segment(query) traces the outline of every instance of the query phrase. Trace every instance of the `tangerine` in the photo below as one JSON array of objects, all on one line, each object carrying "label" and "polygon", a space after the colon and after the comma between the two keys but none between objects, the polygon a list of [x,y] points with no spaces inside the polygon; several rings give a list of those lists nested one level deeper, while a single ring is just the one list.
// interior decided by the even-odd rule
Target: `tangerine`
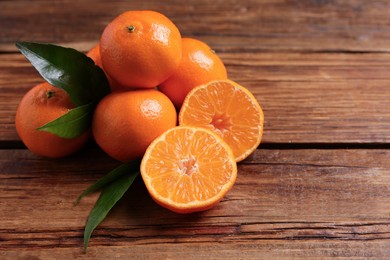
[{"label": "tangerine", "polygon": [[141,158],[147,148],[152,141],[162,133],[176,125],[177,115],[173,103],[162,93],[152,88],[147,90],[138,90],[122,92],[113,92],[102,99],[97,106],[95,110],[92,125],[92,130],[96,143],[109,155],[113,158],[120,161],[125,162],[138,158]]},{"label": "tangerine", "polygon": [[126,89],[117,82],[104,71],[101,60],[100,52],[100,48],[99,44],[97,44],[89,51],[88,51],[86,55],[92,59],[94,61],[95,65],[99,66],[105,73],[106,76],[109,82],[110,87],[111,91],[120,91]]},{"label": "tangerine", "polygon": [[95,65],[99,66],[102,70],[103,68],[101,60],[100,52],[100,48],[99,44],[97,44],[89,50],[89,51],[85,54],[94,61]]},{"label": "tangerine", "polygon": [[179,125],[203,127],[211,130],[218,134],[231,147],[237,162],[241,161],[250,155],[260,144],[263,132],[264,116],[262,109],[256,99],[250,91],[234,82],[229,80],[223,81],[215,81],[196,87],[187,95],[179,114]]},{"label": "tangerine", "polygon": [[100,53],[104,70],[116,81],[121,85],[132,88],[151,88],[155,87],[168,78],[178,66],[181,59],[181,35],[178,29],[171,20],[162,14],[154,11],[144,10],[146,11],[128,11],[121,14],[108,24],[101,35],[100,44]]},{"label": "tangerine", "polygon": [[159,205],[178,213],[188,213],[210,209],[220,201],[232,187],[236,179],[237,173],[237,167],[234,156],[230,148],[219,136],[207,129],[191,127],[176,127],[167,131],[151,143],[146,152],[142,160],[140,169],[143,180],[151,196]]},{"label": "tangerine", "polygon": [[71,109],[75,107],[68,94],[63,90],[53,86],[46,82],[37,85],[27,92],[23,97],[17,109],[15,121],[16,130],[19,136],[28,149],[39,155],[52,158],[58,158],[67,156],[79,150],[89,140],[90,132],[88,131],[78,137],[70,139],[60,137],[52,133],[38,130],[36,129],[50,122],[67,113]]},{"label": "tangerine", "polygon": [[197,86],[203,84],[216,80],[223,80],[227,79],[227,72],[224,64],[215,52],[205,43],[196,39],[190,38],[182,38],[182,58],[178,67],[174,73],[164,82],[159,86],[159,90],[161,91],[169,97],[177,108],[180,108],[188,92]]}]

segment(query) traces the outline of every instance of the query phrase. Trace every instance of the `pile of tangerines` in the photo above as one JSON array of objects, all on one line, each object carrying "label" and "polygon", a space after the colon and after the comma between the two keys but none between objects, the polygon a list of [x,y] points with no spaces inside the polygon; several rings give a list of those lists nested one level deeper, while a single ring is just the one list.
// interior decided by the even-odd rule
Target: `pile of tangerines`
[{"label": "pile of tangerines", "polygon": [[223,63],[213,50],[204,42],[190,38],[183,38],[174,23],[162,14],[152,11],[128,11],[115,18],[103,31],[99,44],[86,54],[105,72],[111,88],[111,93],[104,97],[95,109],[92,124],[92,130],[72,139],[62,138],[50,133],[37,130],[38,127],[61,116],[74,107],[68,95],[62,90],[47,83],[43,83],[33,88],[23,97],[16,114],[16,129],[21,139],[32,152],[44,156],[55,158],[66,156],[80,149],[92,135],[97,144],[111,157],[122,162],[142,158],[140,169],[142,177],[151,196],[159,204],[175,212],[186,213],[208,209],[216,204],[233,186],[237,173],[236,163],[246,158],[256,149],[261,140],[264,120],[262,110],[255,98],[248,90],[234,82],[227,79],[227,72]]}]

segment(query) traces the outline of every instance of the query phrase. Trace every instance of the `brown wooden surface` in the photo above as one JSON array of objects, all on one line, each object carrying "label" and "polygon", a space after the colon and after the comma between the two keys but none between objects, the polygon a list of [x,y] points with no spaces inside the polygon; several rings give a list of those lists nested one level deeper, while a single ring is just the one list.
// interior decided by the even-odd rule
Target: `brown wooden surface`
[{"label": "brown wooden surface", "polygon": [[[259,101],[264,110],[265,116],[265,129],[263,143],[270,143],[390,143],[390,54],[359,54],[267,53],[221,53],[220,55],[226,64],[230,78],[238,82],[252,91]],[[3,108],[0,114],[1,141],[18,140],[14,125],[14,116],[17,105],[24,93],[33,85],[43,80],[31,65],[21,54],[15,54],[3,54],[0,63],[0,69],[3,73],[0,77],[0,103]]]},{"label": "brown wooden surface", "polygon": [[390,252],[385,246],[390,236],[389,203],[390,194],[389,183],[390,151],[378,149],[292,150],[258,150],[248,159],[239,165],[239,174],[234,188],[216,208],[205,212],[189,215],[179,215],[168,211],[156,205],[148,195],[140,178],[125,197],[95,233],[90,246],[90,254],[82,255],[82,233],[85,219],[97,196],[86,197],[79,206],[72,206],[80,191],[86,188],[91,181],[118,164],[99,151],[89,150],[68,159],[52,161],[40,158],[25,150],[9,150],[0,152],[0,160],[5,163],[0,175],[1,208],[6,210],[0,212],[1,224],[0,232],[2,253],[7,257],[23,255],[33,255],[39,257],[51,255],[59,258],[63,255],[79,257],[121,255],[129,254],[133,257],[186,257],[199,258],[198,251],[206,257],[254,257],[268,250],[267,256],[333,256],[343,252],[344,256],[357,256],[365,253],[380,257],[386,257]]},{"label": "brown wooden surface", "polygon": [[[275,259],[345,257],[353,259],[386,259],[390,254],[390,99],[390,1],[340,1],[304,0],[300,1],[265,0],[189,1],[62,1],[0,1],[0,259],[94,259],[131,258],[208,259],[268,258]],[[215,49],[227,66],[229,77],[252,91],[265,111],[265,130],[262,144],[251,157],[239,164],[239,176],[233,189],[218,206],[206,212],[188,215],[177,215],[158,206],[152,201],[140,178],[93,234],[87,255],[82,252],[82,233],[87,216],[98,195],[88,196],[76,207],[72,204],[84,189],[119,164],[105,155],[94,144],[67,159],[49,160],[31,154],[21,143],[14,128],[15,110],[20,99],[29,88],[42,80],[38,74],[16,49],[14,43],[18,40],[52,42],[86,51],[97,42],[105,24],[119,13],[131,9],[153,9],[164,13],[176,23],[184,36],[195,37],[205,41]]]}]

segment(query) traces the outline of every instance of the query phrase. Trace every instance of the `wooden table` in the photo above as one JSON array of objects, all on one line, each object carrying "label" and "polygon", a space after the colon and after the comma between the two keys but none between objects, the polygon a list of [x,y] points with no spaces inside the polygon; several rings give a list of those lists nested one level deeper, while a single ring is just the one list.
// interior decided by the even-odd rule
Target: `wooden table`
[{"label": "wooden table", "polygon": [[[261,258],[285,259],[312,257],[388,258],[390,254],[390,1],[258,0],[119,1],[0,1],[0,259],[17,259],[140,258],[144,259]],[[119,164],[107,156],[93,144],[69,158],[57,160],[44,159],[26,150],[17,135],[14,126],[15,109],[23,94],[42,79],[15,47],[15,40],[44,41],[87,51],[97,42],[105,24],[122,12],[130,9],[152,9],[164,13],[176,23],[184,36],[201,39],[213,47],[227,66],[229,77],[251,90],[263,108],[265,115],[265,130],[262,144],[248,159],[239,164],[239,174],[234,188],[218,206],[206,212],[189,215],[177,215],[158,206],[151,200],[140,178],[94,233],[87,254],[83,254],[82,235],[86,219],[99,194],[88,196],[76,207],[72,204],[84,189]]]}]

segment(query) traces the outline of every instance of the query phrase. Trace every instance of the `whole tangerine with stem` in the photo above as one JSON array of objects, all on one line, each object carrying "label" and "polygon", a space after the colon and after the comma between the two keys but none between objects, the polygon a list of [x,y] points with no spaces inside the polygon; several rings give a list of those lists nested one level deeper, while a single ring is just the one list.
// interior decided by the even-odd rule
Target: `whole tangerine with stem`
[{"label": "whole tangerine with stem", "polygon": [[52,121],[65,114],[71,109],[75,107],[67,93],[63,90],[53,86],[46,82],[37,85],[30,90],[25,94],[20,102],[16,113],[15,124],[18,135],[30,151],[39,155],[51,158],[61,158],[80,150],[90,137],[90,131],[87,131],[78,137],[69,139],[60,137],[52,133],[38,130],[36,129]]},{"label": "whole tangerine with stem", "polygon": [[175,126],[177,121],[177,114],[174,106],[170,100],[162,93],[153,89],[141,90],[114,92],[103,98],[98,104],[94,113],[92,128],[93,135],[97,144],[110,156],[115,159],[123,162],[127,162],[142,157],[149,144],[157,137],[167,130]]},{"label": "whole tangerine with stem", "polygon": [[101,35],[100,44],[100,52],[103,68],[115,81],[124,86],[132,88],[151,88],[155,87],[168,78],[178,66],[181,59],[181,35],[178,29],[172,21],[162,14],[154,11],[144,10],[142,11],[128,11],[121,14],[108,24]]},{"label": "whole tangerine with stem", "polygon": [[180,108],[186,96],[194,87],[216,80],[227,80],[227,71],[225,65],[216,53],[205,43],[199,40],[191,38],[182,38],[182,58],[178,67],[173,75],[172,75],[158,87],[160,91],[161,91],[169,97],[178,109]]}]

